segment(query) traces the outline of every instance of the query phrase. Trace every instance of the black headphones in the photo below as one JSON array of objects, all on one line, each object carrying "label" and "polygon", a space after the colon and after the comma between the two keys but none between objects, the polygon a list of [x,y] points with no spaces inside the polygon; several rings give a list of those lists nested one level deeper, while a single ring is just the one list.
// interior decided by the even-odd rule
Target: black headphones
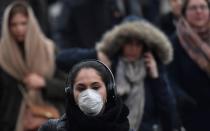
[{"label": "black headphones", "polygon": [[[108,76],[107,75],[108,79],[108,82],[106,86],[107,94],[107,102],[115,102],[117,98],[117,91],[114,77],[112,72],[111,71],[105,64],[98,60],[85,60],[87,61],[83,61],[79,63],[94,62],[98,63],[106,69]],[[71,74],[72,76],[71,71],[68,75],[68,77],[66,83],[65,93],[68,98],[73,99],[74,99],[73,96],[73,88],[70,82]],[[76,64],[73,68],[77,65],[78,64]]]}]

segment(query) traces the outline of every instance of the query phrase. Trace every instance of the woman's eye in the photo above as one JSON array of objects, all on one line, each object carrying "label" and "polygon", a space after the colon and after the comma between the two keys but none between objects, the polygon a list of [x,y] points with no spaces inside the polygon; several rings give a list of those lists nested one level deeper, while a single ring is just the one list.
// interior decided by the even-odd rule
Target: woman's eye
[{"label": "woman's eye", "polygon": [[93,86],[92,89],[97,90],[101,87],[98,86]]},{"label": "woman's eye", "polygon": [[76,90],[80,92],[84,91],[86,88],[84,87],[76,87]]}]

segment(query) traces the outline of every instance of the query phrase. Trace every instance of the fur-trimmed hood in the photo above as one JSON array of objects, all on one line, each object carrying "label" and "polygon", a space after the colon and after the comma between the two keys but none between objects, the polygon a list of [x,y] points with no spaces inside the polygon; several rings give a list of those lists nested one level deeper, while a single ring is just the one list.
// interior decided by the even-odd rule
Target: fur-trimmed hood
[{"label": "fur-trimmed hood", "polygon": [[112,29],[104,34],[103,38],[96,45],[96,50],[101,51],[110,57],[114,56],[117,53],[124,43],[122,40],[123,38],[128,37],[134,38],[143,42],[146,46],[149,49],[160,59],[162,63],[167,64],[171,62],[173,58],[173,52],[172,45],[164,33],[162,33],[159,29],[147,22],[142,20],[142,21],[127,22],[116,26]]}]

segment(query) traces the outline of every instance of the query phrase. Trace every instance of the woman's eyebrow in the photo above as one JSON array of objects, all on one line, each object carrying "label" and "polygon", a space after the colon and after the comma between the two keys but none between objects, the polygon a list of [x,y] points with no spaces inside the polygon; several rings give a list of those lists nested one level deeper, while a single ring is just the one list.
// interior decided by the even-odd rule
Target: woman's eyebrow
[{"label": "woman's eyebrow", "polygon": [[91,83],[91,85],[99,85],[101,83],[99,82],[95,82]]},{"label": "woman's eyebrow", "polygon": [[77,83],[73,86],[77,87],[79,86],[83,86],[84,88],[85,84],[81,83]]}]

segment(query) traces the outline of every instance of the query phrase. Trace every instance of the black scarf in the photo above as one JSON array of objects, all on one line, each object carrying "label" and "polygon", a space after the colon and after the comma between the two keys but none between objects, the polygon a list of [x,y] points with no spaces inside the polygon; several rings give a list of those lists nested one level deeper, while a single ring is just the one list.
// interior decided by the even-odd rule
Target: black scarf
[{"label": "black scarf", "polygon": [[106,106],[105,111],[101,115],[94,117],[86,116],[78,107],[78,106],[69,102],[67,102],[66,112],[67,116],[67,125],[68,131],[128,131],[129,129],[129,123],[127,117],[129,112],[127,107],[119,100],[116,100],[118,101],[114,104],[107,103]]}]

